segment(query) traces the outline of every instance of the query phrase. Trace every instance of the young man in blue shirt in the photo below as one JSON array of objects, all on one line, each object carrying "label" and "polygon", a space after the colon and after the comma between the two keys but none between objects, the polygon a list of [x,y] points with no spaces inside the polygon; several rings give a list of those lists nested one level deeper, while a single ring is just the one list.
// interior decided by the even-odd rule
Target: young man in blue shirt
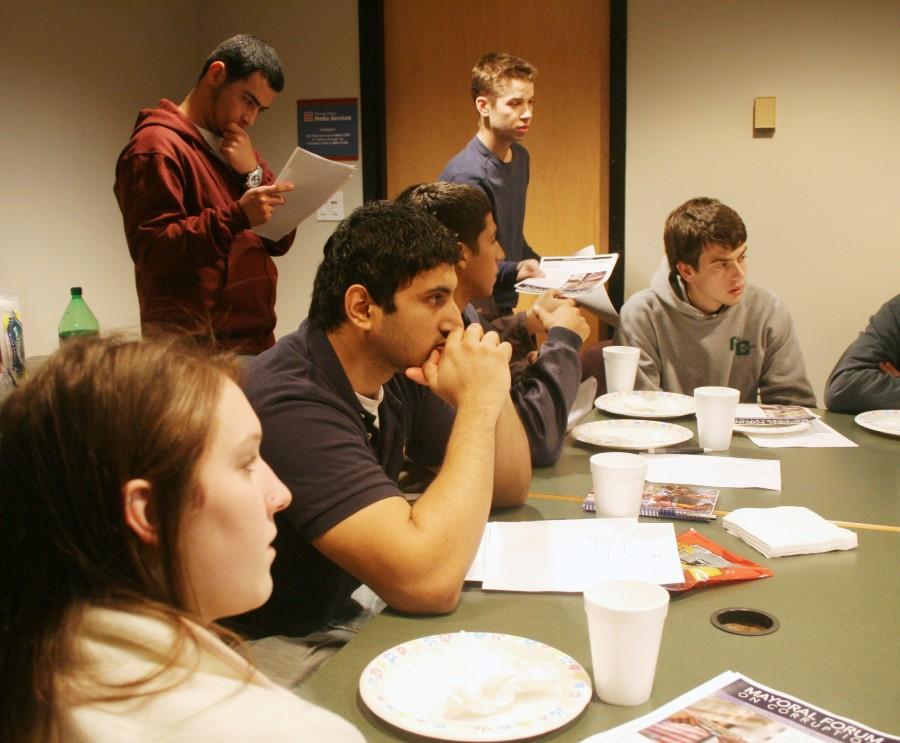
[{"label": "young man in blue shirt", "polygon": [[502,261],[493,294],[497,315],[510,314],[518,299],[513,284],[523,279],[542,275],[539,266],[539,256],[528,243],[523,232],[527,189],[530,175],[529,153],[521,143],[529,130],[533,119],[535,67],[524,60],[505,53],[489,52],[479,59],[472,71],[471,94],[479,119],[477,132],[464,149],[451,159],[440,174],[439,180],[468,184],[482,190],[488,197],[497,227],[498,239],[504,248],[506,259]]}]

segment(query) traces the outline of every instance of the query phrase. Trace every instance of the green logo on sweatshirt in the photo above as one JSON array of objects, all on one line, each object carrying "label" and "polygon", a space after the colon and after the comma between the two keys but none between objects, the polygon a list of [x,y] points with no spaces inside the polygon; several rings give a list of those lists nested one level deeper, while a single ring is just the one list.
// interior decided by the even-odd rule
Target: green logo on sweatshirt
[{"label": "green logo on sweatshirt", "polygon": [[740,356],[744,356],[749,355],[751,350],[753,347],[748,340],[741,339],[736,336],[732,336],[730,339],[730,349],[734,351],[735,355]]}]

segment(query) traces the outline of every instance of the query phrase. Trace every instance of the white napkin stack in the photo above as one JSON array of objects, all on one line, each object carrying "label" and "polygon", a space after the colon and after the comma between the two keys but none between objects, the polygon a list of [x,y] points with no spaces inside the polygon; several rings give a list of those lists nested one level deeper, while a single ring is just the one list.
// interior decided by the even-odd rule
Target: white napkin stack
[{"label": "white napkin stack", "polygon": [[857,547],[857,533],[837,526],[805,507],[782,506],[769,508],[743,508],[735,510],[723,518],[722,523],[728,532],[740,538],[769,558],[800,554],[811,554],[836,550],[849,550]]}]

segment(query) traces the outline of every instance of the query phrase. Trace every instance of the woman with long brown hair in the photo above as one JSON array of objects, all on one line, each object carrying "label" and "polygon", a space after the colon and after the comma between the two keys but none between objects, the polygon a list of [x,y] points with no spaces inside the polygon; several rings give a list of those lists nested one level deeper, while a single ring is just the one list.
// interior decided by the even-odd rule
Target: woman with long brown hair
[{"label": "woman with long brown hair", "polygon": [[236,365],[228,356],[208,357],[184,340],[137,341],[109,338],[70,343],[58,352],[0,406],[0,739],[18,741],[359,741],[363,738],[349,723],[277,687],[228,646],[237,640],[214,621],[259,606],[270,596],[275,512],[289,504],[290,494],[259,455],[260,425],[236,381]]}]

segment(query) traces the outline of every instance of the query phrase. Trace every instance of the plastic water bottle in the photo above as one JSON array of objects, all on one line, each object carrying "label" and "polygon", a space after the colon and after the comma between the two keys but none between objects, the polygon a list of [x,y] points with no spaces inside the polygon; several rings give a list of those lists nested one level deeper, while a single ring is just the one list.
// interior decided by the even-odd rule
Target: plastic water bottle
[{"label": "plastic water bottle", "polygon": [[0,289],[0,397],[14,388],[25,378],[25,354],[23,334],[22,314],[17,296],[11,292]]},{"label": "plastic water bottle", "polygon": [[83,298],[81,287],[72,287],[70,301],[58,325],[59,340],[61,344],[71,338],[98,335],[100,330],[97,319]]}]

